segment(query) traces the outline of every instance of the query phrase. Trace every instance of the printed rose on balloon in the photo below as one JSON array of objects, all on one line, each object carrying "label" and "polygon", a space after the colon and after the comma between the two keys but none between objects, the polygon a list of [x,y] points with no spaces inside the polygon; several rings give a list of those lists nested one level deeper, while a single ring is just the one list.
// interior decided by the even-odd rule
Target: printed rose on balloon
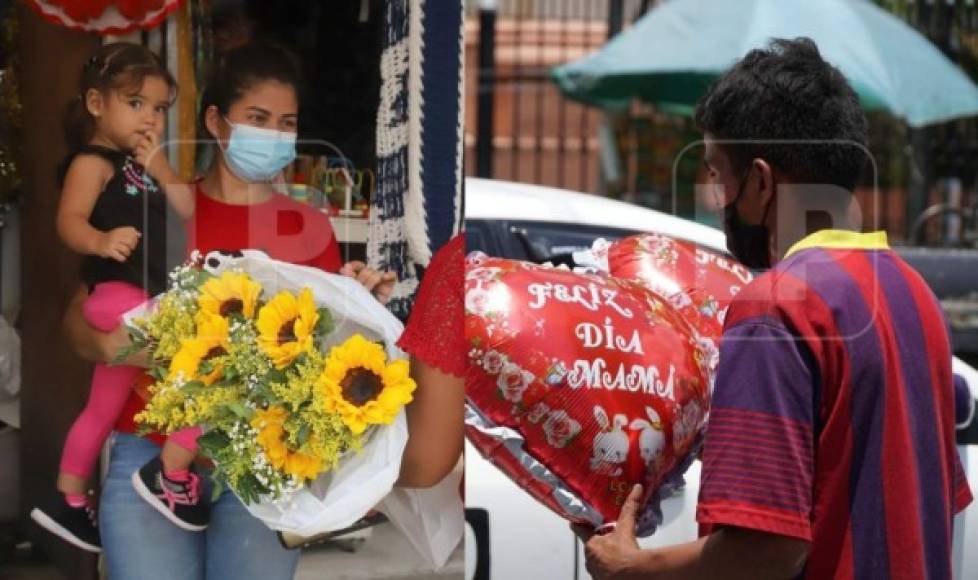
[{"label": "printed rose on balloon", "polygon": [[466,377],[466,429],[470,440],[484,455],[540,501],[567,519],[596,526],[615,520],[630,487],[637,482],[645,485],[648,498],[667,475],[685,462],[709,408],[709,371],[714,355],[711,344],[704,344],[695,329],[664,298],[633,282],[472,254],[467,260],[465,325],[470,365]]}]

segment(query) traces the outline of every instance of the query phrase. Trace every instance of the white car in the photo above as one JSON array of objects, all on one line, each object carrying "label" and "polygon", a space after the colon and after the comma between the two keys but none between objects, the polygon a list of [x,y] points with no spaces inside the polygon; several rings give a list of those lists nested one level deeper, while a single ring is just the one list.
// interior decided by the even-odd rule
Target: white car
[{"label": "white car", "polygon": [[[494,256],[535,261],[551,260],[560,261],[574,251],[589,248],[596,238],[615,239],[640,232],[655,232],[694,242],[714,251],[726,253],[724,233],[716,229],[671,215],[598,196],[526,184],[470,178],[466,180],[466,226],[468,246]],[[570,579],[589,578],[584,566],[582,545],[572,533],[566,521],[538,503],[480,455],[478,451],[466,441],[466,578],[476,580]],[[688,472],[686,489],[663,502],[664,524],[650,537],[639,541],[643,547],[656,547],[694,540],[698,535],[694,517],[699,485],[699,463],[695,462]],[[978,579],[978,552],[965,546],[978,546],[978,507],[972,507],[956,518],[953,544],[955,579]],[[978,445],[958,446],[970,483],[978,483]],[[978,398],[978,370],[955,358],[955,372],[966,377],[973,393]]]}]

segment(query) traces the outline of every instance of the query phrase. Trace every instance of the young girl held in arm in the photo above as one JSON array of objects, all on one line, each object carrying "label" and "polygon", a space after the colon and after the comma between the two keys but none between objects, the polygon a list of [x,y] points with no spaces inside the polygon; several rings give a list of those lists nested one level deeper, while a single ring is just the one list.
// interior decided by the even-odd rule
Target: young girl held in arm
[{"label": "young girl held in arm", "polygon": [[[119,325],[123,314],[167,288],[166,229],[167,203],[184,220],[194,213],[193,189],[180,182],[160,148],[167,112],[176,91],[176,83],[158,56],[139,44],[117,43],[102,46],[83,66],[79,93],[70,106],[64,123],[70,151],[62,172],[62,192],[57,217],[57,233],[73,251],[85,256],[81,276],[91,292],[82,309],[89,325],[106,332]],[[58,494],[31,512],[31,517],[44,528],[83,550],[95,552],[102,550],[95,515],[85,491],[101,449],[142,370],[134,366],[98,364],[94,371],[88,403],[69,431],[65,444],[57,484]],[[201,529],[207,522],[207,505],[196,501],[196,479],[185,468],[175,475],[174,497],[183,503],[195,507],[191,523]]]}]

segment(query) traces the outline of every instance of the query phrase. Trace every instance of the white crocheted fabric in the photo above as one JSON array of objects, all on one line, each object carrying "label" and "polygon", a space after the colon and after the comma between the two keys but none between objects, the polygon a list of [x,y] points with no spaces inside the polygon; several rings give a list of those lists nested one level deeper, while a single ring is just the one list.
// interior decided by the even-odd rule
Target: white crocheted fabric
[{"label": "white crocheted fabric", "polygon": [[389,307],[400,318],[407,319],[419,280],[433,253],[460,230],[462,217],[462,147],[463,13],[462,0],[453,1],[439,0],[437,10],[425,11],[427,0],[392,0],[386,3],[384,44],[381,59],[381,89],[377,128],[377,184],[370,214],[367,255],[370,267],[397,272],[399,281]]}]

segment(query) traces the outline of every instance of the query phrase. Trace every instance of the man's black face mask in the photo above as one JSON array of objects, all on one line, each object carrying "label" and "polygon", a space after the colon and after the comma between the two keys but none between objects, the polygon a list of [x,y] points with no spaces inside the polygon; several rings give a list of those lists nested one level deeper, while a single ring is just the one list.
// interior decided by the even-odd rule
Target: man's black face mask
[{"label": "man's black face mask", "polygon": [[735,198],[723,207],[724,217],[723,224],[726,237],[726,245],[729,252],[739,261],[749,268],[756,270],[770,268],[771,264],[769,247],[770,233],[769,229],[765,223],[772,202],[767,202],[760,225],[753,225],[744,223],[739,216],[736,205],[743,193],[752,167],[748,167],[747,171],[741,181]]}]

